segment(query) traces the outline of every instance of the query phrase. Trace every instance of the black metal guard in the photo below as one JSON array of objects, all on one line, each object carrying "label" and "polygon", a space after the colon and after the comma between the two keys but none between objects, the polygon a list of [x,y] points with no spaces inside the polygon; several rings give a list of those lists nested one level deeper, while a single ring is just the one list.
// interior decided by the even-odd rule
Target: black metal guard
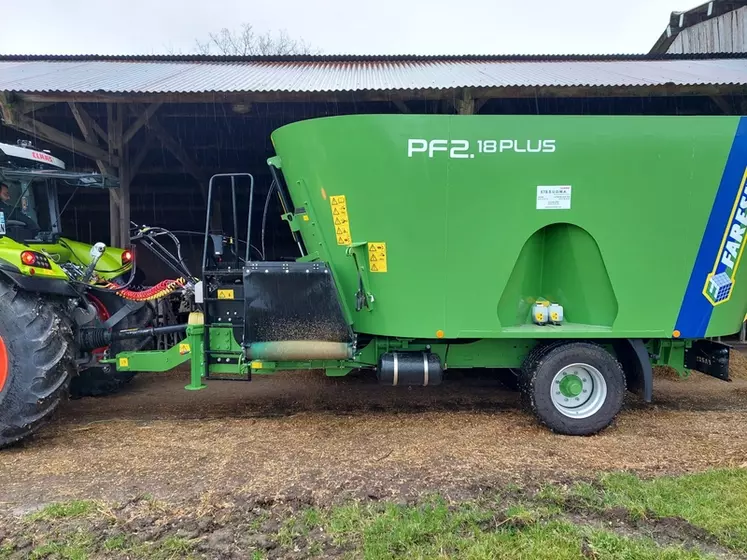
[{"label": "black metal guard", "polygon": [[[274,166],[270,165],[270,171],[274,181],[277,185],[278,194],[284,214],[294,213],[294,209],[292,208],[289,194],[286,186],[283,180],[281,178],[283,173],[278,173],[278,169]],[[292,231],[292,236],[299,249],[301,256],[305,255],[301,238],[297,231]]]},{"label": "black metal guard", "polygon": [[234,230],[233,235],[235,242],[236,251],[234,251],[236,257],[235,262],[236,268],[239,268],[238,244],[240,239],[238,228],[235,178],[240,177],[248,177],[250,181],[247,235],[246,246],[246,261],[250,261],[251,235],[251,220],[253,205],[254,183],[254,178],[252,174],[248,173],[227,173],[225,174],[216,174],[211,177],[209,183],[207,197],[207,206],[205,230],[202,263],[202,274],[204,279],[207,263],[207,254],[210,235],[210,225],[212,209],[214,180],[217,178],[224,177],[229,177],[231,181],[232,199],[232,211]]},{"label": "black metal guard", "polygon": [[255,342],[270,342],[308,340],[349,343],[353,341],[352,329],[345,319],[336,284],[331,272],[325,263],[254,261],[243,268],[244,329],[243,344],[246,348]]}]

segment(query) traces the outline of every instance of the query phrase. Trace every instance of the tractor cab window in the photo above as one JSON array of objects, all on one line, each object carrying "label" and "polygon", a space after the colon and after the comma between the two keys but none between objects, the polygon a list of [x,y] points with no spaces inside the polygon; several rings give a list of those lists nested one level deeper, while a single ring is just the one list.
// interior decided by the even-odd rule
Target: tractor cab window
[{"label": "tractor cab window", "polygon": [[21,211],[37,223],[42,231],[48,232],[53,231],[50,211],[49,198],[50,192],[47,183],[43,181],[33,183],[21,200]]},{"label": "tractor cab window", "polygon": [[0,186],[3,190],[2,204],[0,206],[4,214],[7,236],[17,241],[22,241],[33,239],[41,229],[36,220],[36,215],[32,190],[27,183],[10,181],[4,183]]}]

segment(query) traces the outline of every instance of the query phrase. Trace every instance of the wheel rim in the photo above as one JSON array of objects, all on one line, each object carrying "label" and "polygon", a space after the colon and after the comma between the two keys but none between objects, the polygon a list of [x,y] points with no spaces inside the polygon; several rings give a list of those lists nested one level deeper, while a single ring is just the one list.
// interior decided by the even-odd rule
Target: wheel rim
[{"label": "wheel rim", "polygon": [[568,417],[581,419],[591,416],[600,410],[606,400],[607,392],[607,384],[600,371],[589,364],[575,363],[564,367],[554,376],[550,390],[552,403],[561,414]]},{"label": "wheel rim", "polygon": [[8,359],[6,346],[2,337],[0,335],[0,391],[2,391],[6,383],[8,374]]}]

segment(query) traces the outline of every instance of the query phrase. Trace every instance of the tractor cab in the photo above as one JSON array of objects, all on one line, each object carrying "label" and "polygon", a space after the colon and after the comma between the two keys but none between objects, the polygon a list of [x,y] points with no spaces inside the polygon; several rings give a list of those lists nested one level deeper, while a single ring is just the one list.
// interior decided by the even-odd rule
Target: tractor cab
[{"label": "tractor cab", "polygon": [[0,235],[5,235],[20,243],[31,242],[56,243],[61,235],[58,190],[60,184],[77,188],[105,188],[118,186],[116,180],[99,174],[66,171],[64,162],[45,151],[36,150],[29,142],[19,141],[18,145],[0,144],[0,184],[4,186],[0,192],[0,207],[4,220],[0,218]]},{"label": "tractor cab", "polygon": [[[35,149],[29,142],[19,141],[17,145],[0,143],[0,240],[5,239],[49,255],[58,263],[69,263],[84,267],[89,263],[91,246],[65,237],[61,228],[61,216],[78,190],[82,188],[115,188],[119,185],[116,179],[95,173],[66,171],[65,163],[48,152]],[[128,270],[132,252],[108,247],[98,260],[97,271],[103,273],[105,277],[117,276]],[[61,210],[60,210],[58,189],[61,185],[75,189]]]}]

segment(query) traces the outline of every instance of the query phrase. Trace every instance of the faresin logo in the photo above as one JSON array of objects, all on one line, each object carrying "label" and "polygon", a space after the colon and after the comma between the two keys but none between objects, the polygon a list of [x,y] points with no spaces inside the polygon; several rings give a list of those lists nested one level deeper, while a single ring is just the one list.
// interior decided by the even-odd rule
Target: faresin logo
[{"label": "faresin logo", "polygon": [[747,227],[747,189],[745,185],[747,178],[747,170],[745,170],[732,210],[713,269],[706,279],[703,293],[710,303],[715,306],[724,303],[730,299],[732,293],[736,275],[742,255]]}]

